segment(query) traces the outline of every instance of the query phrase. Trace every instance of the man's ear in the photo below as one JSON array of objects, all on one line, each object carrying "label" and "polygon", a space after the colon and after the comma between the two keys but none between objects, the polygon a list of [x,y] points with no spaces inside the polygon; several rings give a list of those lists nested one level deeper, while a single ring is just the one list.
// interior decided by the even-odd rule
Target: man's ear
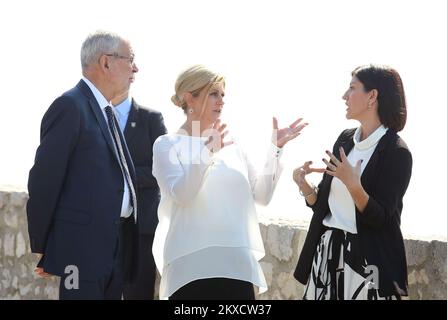
[{"label": "man's ear", "polygon": [[108,71],[109,67],[109,60],[107,56],[106,55],[102,55],[99,60],[99,64],[101,69],[103,70],[107,69]]}]

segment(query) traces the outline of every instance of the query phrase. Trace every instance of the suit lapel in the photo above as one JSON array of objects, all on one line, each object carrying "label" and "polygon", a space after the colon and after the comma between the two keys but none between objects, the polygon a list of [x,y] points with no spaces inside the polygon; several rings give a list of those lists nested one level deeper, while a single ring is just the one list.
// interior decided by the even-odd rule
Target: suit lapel
[{"label": "suit lapel", "polygon": [[96,99],[88,86],[81,80],[77,86],[87,97],[89,101],[89,104],[98,122],[103,135],[111,151],[115,156],[115,157],[119,162],[118,156],[116,153],[109,129],[102,111]]},{"label": "suit lapel", "polygon": [[[111,134],[109,128],[102,111],[96,99],[90,89],[85,82],[81,80],[78,84],[77,87],[85,94],[89,101],[89,104],[98,122],[103,135],[111,151],[114,155],[119,164],[120,161],[116,152],[114,143],[112,140]],[[127,147],[127,143],[123,140],[122,144],[125,149],[124,153],[126,160],[128,164],[129,171],[135,187],[137,186],[136,181],[136,174],[134,165]],[[124,138],[119,129],[120,139],[124,140]],[[130,120],[130,114],[129,117]],[[127,123],[126,126],[127,129]]]},{"label": "suit lapel", "polygon": [[125,139],[126,137],[127,144],[130,144],[131,141],[134,137],[136,133],[138,125],[139,125],[138,116],[139,107],[137,103],[132,99],[131,107],[128,118],[125,128],[124,133]]}]

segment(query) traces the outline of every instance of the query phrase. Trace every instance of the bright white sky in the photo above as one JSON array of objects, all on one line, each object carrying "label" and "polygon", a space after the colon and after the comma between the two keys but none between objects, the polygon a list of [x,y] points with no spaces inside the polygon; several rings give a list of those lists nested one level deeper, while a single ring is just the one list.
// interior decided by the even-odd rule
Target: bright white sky
[{"label": "bright white sky", "polygon": [[[287,125],[302,115],[310,124],[296,140],[286,146],[283,158],[285,169],[271,204],[260,211],[273,215],[299,219],[310,219],[311,211],[305,207],[291,178],[291,171],[308,159],[320,164],[325,149],[330,149],[341,130],[358,124],[345,119],[345,106],[341,97],[350,80],[350,73],[356,66],[369,63],[389,64],[400,72],[406,90],[408,106],[408,124],[401,134],[414,154],[413,177],[404,200],[402,227],[405,236],[447,237],[447,213],[444,205],[446,172],[443,166],[445,140],[447,52],[445,45],[446,19],[442,1],[354,1],[342,0],[332,1],[232,0],[220,1],[140,1],[130,0],[84,1],[16,0],[0,3],[0,25],[2,44],[0,52],[2,102],[0,106],[1,127],[0,185],[25,186],[39,140],[40,121],[45,111],[56,97],[76,84],[80,77],[79,53],[81,44],[87,34],[98,29],[113,30],[128,37],[133,44],[139,70],[131,93],[139,103],[160,110],[170,131],[178,129],[183,120],[183,113],[170,102],[176,77],[181,70],[194,63],[202,63],[223,73],[227,79],[224,117],[233,135],[248,144],[248,151],[255,163],[263,160],[270,137],[272,116],[276,114],[281,125]],[[317,184],[321,177],[316,174],[310,178]]]}]

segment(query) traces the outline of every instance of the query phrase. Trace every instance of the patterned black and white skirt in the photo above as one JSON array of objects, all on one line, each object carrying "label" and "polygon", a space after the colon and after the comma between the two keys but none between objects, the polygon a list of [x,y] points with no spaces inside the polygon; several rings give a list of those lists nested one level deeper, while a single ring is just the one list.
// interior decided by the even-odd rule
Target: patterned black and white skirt
[{"label": "patterned black and white skirt", "polygon": [[369,266],[364,255],[358,247],[358,235],[349,233],[340,229],[330,228],[321,236],[320,242],[315,253],[310,276],[305,291],[303,299],[308,300],[391,300],[400,299],[400,297],[395,296],[379,297],[377,286],[378,278],[375,277],[378,272],[373,266]]}]

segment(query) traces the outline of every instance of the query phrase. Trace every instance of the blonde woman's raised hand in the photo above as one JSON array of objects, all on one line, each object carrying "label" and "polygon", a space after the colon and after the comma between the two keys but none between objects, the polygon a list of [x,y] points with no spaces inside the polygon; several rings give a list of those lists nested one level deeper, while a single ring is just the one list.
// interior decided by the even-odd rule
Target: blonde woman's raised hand
[{"label": "blonde woman's raised hand", "polygon": [[277,147],[282,148],[285,144],[294,139],[298,136],[303,128],[309,124],[307,123],[301,123],[303,119],[299,118],[287,127],[279,129],[278,126],[278,120],[273,116],[273,124],[272,141]]}]

